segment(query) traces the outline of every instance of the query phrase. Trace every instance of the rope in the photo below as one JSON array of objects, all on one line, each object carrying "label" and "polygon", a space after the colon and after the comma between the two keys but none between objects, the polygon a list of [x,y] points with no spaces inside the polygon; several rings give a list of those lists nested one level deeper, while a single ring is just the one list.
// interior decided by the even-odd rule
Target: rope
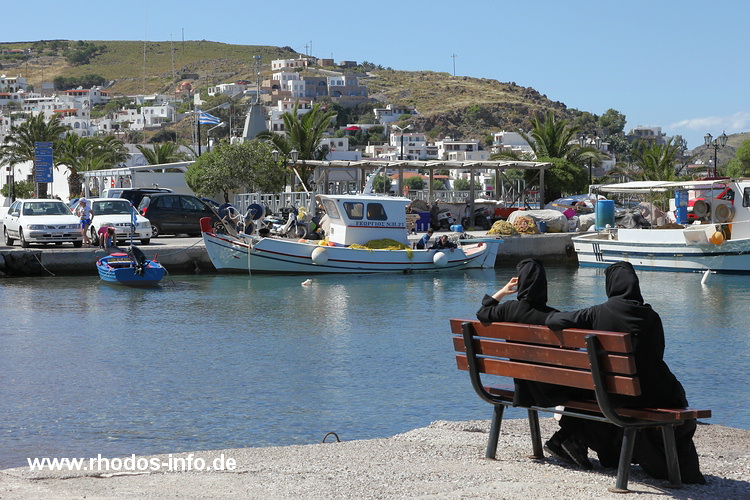
[{"label": "rope", "polygon": [[322,441],[322,443],[326,443],[326,441],[327,437],[332,435],[333,436],[336,438],[336,442],[341,442],[340,438],[339,437],[335,432],[328,432],[324,437]]},{"label": "rope", "polygon": [[34,257],[39,263],[41,267],[51,275],[53,276],[57,276],[55,274],[50,271],[44,266],[39,257],[40,254],[41,256],[41,252],[39,253],[32,252],[32,254]]}]

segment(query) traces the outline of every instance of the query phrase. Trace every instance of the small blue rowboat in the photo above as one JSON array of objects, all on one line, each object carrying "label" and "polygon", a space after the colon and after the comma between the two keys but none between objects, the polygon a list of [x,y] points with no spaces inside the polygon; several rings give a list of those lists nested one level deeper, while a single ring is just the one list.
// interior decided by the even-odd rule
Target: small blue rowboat
[{"label": "small blue rowboat", "polygon": [[96,264],[101,280],[108,282],[131,286],[153,286],[159,283],[166,273],[165,268],[158,262],[146,259],[145,255],[136,247],[131,245],[126,253],[113,253],[98,260]]}]

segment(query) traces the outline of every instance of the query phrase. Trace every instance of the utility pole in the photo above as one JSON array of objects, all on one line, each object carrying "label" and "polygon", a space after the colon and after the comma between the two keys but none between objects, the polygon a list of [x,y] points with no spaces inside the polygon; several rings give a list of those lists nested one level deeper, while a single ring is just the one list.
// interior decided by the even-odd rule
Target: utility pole
[{"label": "utility pole", "polygon": [[455,78],[456,74],[455,60],[457,56],[456,54],[452,54],[451,56],[453,60],[453,75]]}]

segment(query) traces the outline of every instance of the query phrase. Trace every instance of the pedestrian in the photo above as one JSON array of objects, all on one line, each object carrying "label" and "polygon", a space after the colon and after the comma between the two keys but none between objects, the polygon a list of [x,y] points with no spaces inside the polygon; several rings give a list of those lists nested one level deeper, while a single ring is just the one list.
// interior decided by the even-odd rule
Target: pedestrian
[{"label": "pedestrian", "polygon": [[100,247],[106,251],[109,251],[112,247],[116,245],[116,236],[114,227],[108,226],[101,226],[98,231],[98,235]]},{"label": "pedestrian", "polygon": [[[538,325],[543,325],[548,316],[558,310],[547,305],[547,285],[546,272],[541,261],[529,258],[517,263],[517,277],[511,278],[506,285],[491,296],[486,294],[482,301],[482,306],[476,314],[477,318],[483,323],[498,322],[508,322]],[[541,406],[548,407],[560,405],[571,399],[583,398],[588,399],[593,396],[589,391],[579,390],[556,385],[518,379],[514,379],[514,406]],[[563,449],[562,442],[548,441],[545,446],[547,451],[563,461],[589,469],[593,468],[584,449],[573,448],[573,441],[565,444],[571,451]],[[518,299],[501,302],[505,297],[515,293]]]},{"label": "pedestrian", "polygon": [[76,214],[80,219],[80,226],[83,239],[83,244],[90,247],[91,243],[88,234],[88,229],[91,224],[92,215],[94,215],[87,199],[82,197],[78,201],[78,206],[76,210]]},{"label": "pedestrian", "polygon": [[[554,312],[547,317],[545,323],[551,329],[557,331],[567,328],[577,328],[630,333],[633,338],[635,363],[641,387],[641,396],[612,396],[613,405],[624,407],[685,408],[688,403],[683,387],[664,361],[665,338],[661,318],[643,298],[640,290],[639,281],[632,265],[627,262],[618,262],[605,269],[605,286],[608,299],[604,303],[572,312]],[[565,439],[572,435],[597,452],[603,465],[616,466],[619,444],[615,431],[620,430],[613,425],[596,422],[586,422],[570,417],[563,416],[560,422],[561,429],[553,438]],[[668,478],[660,430],[653,429],[641,429],[636,437],[633,458],[648,474],[656,478]],[[695,419],[674,428],[682,482],[705,484],[705,479],[700,471],[698,456],[692,439],[696,428]]]},{"label": "pedestrian", "polygon": [[418,249],[423,249],[427,248],[428,243],[430,239],[434,233],[434,231],[432,228],[428,228],[426,233],[420,238],[416,245],[417,250]]}]

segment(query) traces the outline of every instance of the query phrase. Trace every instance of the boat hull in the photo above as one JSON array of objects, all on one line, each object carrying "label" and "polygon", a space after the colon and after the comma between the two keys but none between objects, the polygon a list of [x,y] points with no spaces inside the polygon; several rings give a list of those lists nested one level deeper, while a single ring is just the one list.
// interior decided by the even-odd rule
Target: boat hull
[{"label": "boat hull", "polygon": [[610,239],[608,233],[592,233],[572,238],[580,267],[606,267],[616,262],[627,261],[637,269],[661,271],[703,272],[709,270],[720,273],[741,274],[750,274],[750,239],[727,240],[720,244],[702,243],[690,244],[682,230],[661,230],[637,229],[635,230],[619,230],[618,239]]},{"label": "boat hull", "polygon": [[248,266],[248,253],[249,245],[247,241],[242,240],[226,235],[218,234],[204,231],[202,234],[205,246],[210,259],[217,270],[221,272],[226,272],[247,273],[249,269]]},{"label": "boat hull", "polygon": [[498,246],[503,240],[487,239],[453,249],[409,250],[372,250],[333,246],[326,246],[272,238],[263,238],[253,244],[248,253],[248,267],[251,273],[390,273],[437,272],[465,269],[494,267]]},{"label": "boat hull", "polygon": [[122,259],[117,259],[110,262],[113,257],[104,257],[97,262],[97,268],[100,278],[105,282],[130,286],[153,286],[158,284],[164,276],[166,271],[158,262],[148,261],[143,274],[137,274],[133,265],[117,266],[122,263]]}]

